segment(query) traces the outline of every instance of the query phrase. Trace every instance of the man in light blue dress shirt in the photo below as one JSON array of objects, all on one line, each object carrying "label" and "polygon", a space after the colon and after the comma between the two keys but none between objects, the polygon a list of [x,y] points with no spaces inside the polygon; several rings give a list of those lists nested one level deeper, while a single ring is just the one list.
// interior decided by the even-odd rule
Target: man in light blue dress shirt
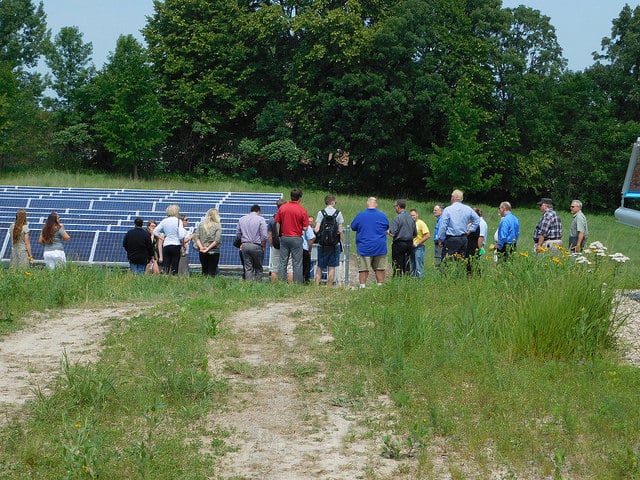
[{"label": "man in light blue dress shirt", "polygon": [[437,237],[440,246],[444,248],[443,253],[445,257],[455,256],[461,258],[466,258],[467,242],[467,234],[479,228],[480,218],[472,208],[462,203],[463,197],[463,191],[455,189],[451,195],[451,205],[445,208],[441,217]]}]

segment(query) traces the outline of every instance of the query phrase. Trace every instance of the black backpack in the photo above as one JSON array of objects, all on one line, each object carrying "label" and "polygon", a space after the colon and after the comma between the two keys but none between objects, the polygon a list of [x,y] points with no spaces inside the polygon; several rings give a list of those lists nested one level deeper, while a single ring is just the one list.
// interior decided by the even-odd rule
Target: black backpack
[{"label": "black backpack", "polygon": [[339,225],[337,219],[339,212],[337,209],[333,215],[328,215],[324,208],[321,212],[323,216],[317,235],[317,243],[322,246],[336,246],[340,241]]}]

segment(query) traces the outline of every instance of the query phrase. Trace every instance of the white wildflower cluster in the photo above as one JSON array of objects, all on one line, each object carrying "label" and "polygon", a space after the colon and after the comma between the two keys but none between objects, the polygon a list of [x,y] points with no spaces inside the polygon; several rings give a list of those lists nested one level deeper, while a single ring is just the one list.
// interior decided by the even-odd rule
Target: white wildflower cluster
[{"label": "white wildflower cluster", "polygon": [[591,243],[588,248],[585,248],[582,253],[578,253],[573,255],[575,259],[576,263],[585,263],[590,266],[593,262],[585,255],[594,255],[600,257],[607,257],[616,262],[621,263],[628,262],[630,258],[621,253],[608,254],[607,252],[608,248],[598,241]]},{"label": "white wildflower cluster", "polygon": [[622,263],[626,262],[630,260],[630,258],[621,253],[616,253],[608,256],[608,257],[617,262]]}]

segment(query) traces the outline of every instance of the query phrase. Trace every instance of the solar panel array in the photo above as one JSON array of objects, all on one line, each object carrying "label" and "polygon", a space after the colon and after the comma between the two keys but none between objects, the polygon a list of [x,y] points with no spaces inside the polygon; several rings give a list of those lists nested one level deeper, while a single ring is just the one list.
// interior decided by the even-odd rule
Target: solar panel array
[{"label": "solar panel array", "polygon": [[[282,197],[282,193],[250,193],[122,189],[71,188],[16,186],[0,186],[0,259],[5,261],[10,258],[11,244],[8,227],[15,219],[16,210],[22,208],[26,210],[31,232],[30,236],[33,255],[36,260],[42,259],[43,248],[37,241],[41,230],[49,214],[54,211],[60,215],[61,220],[72,239],[65,247],[68,260],[80,263],[110,265],[128,265],[126,253],[122,246],[124,235],[131,228],[136,217],[142,217],[145,221],[154,220],[158,222],[166,216],[165,211],[170,204],[178,204],[182,215],[189,217],[189,225],[196,228],[208,209],[215,208],[219,210],[222,224],[221,267],[241,267],[238,251],[232,244],[239,218],[248,213],[253,204],[259,204],[264,217],[269,218],[276,213],[276,202]],[[189,264],[193,267],[200,267],[198,252],[189,248]],[[268,252],[264,261],[268,266]]]}]

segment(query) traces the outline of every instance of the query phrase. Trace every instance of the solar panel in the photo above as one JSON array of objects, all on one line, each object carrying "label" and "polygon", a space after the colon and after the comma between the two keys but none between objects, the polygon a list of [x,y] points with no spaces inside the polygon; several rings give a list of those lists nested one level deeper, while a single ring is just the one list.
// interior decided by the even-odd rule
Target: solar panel
[{"label": "solar panel", "polygon": [[83,209],[88,210],[91,206],[91,200],[85,199],[79,200],[73,199],[44,198],[40,199],[32,199],[29,203],[28,208],[36,208],[47,209],[51,211],[56,211],[61,208],[68,209],[66,208]]}]

